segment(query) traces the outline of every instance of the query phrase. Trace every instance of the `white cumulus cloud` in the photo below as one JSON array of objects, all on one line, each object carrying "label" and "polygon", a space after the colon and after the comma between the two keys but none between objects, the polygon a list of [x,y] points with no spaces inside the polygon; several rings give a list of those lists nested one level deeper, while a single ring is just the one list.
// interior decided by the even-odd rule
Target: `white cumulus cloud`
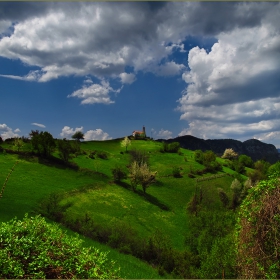
[{"label": "white cumulus cloud", "polygon": [[122,83],[125,84],[132,84],[136,79],[135,75],[132,73],[124,73],[126,72],[122,73],[119,75]]},{"label": "white cumulus cloud", "polygon": [[60,135],[62,138],[71,139],[74,134],[79,131],[83,131],[83,127],[78,128],[80,127],[74,129],[69,127],[70,126],[64,126],[61,133],[60,134]]},{"label": "white cumulus cloud", "polygon": [[152,134],[153,138],[160,139],[168,139],[172,138],[172,134],[173,134],[171,131],[162,129],[159,131],[155,131],[157,130],[152,129]]},{"label": "white cumulus cloud", "polygon": [[[96,140],[109,140],[113,138],[111,137],[110,137],[108,133],[104,132],[103,130],[99,128],[100,129],[90,130],[86,131],[84,134],[84,139],[85,141]],[[75,128],[75,129],[68,126],[64,126],[60,135],[62,138],[71,139],[74,134],[79,131],[83,132],[83,126]]]},{"label": "white cumulus cloud", "polygon": [[189,126],[178,135],[189,134],[199,137],[206,138],[236,137],[246,138],[253,134],[273,132],[275,129],[279,129],[280,87],[279,81],[280,61],[275,58],[280,46],[280,33],[276,26],[268,24],[263,25],[252,28],[235,29],[229,32],[224,32],[217,35],[218,41],[214,45],[209,53],[202,48],[196,47],[190,50],[188,57],[189,69],[182,76],[183,80],[187,83],[187,87],[179,101],[178,109],[181,113],[181,119],[188,122]]},{"label": "white cumulus cloud", "polygon": [[9,127],[5,124],[0,124],[0,135],[2,138],[4,140],[8,138],[20,137],[19,136],[17,133],[21,131],[18,128],[14,130],[14,131],[13,133],[13,129]]},{"label": "white cumulus cloud", "polygon": [[95,140],[109,140],[113,138],[108,136],[110,135],[109,134],[105,132],[101,129],[96,129],[94,130],[90,130],[85,133],[84,137],[86,141]]},{"label": "white cumulus cloud", "polygon": [[109,82],[103,80],[102,79],[101,84],[88,84],[90,83],[85,84],[82,88],[73,92],[72,94],[68,95],[68,97],[76,97],[82,100],[81,104],[92,104],[97,103],[110,104],[115,102],[111,100],[109,93],[112,92],[118,93],[122,89],[115,90],[110,86]]}]

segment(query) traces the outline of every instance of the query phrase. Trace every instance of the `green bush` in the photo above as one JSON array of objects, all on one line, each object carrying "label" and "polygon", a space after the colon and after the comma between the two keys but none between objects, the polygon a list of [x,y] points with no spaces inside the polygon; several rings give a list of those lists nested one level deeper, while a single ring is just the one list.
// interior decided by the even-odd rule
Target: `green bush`
[{"label": "green bush", "polygon": [[91,152],[89,156],[89,158],[94,159],[95,159],[95,155],[96,156],[99,158],[104,159],[108,159],[108,153],[104,151],[101,151],[95,150]]},{"label": "green bush", "polygon": [[172,171],[173,177],[177,178],[181,178],[182,176],[180,172],[180,168],[176,166],[174,166]]},{"label": "green bush", "polygon": [[163,142],[163,145],[161,149],[160,148],[160,152],[175,153],[179,153],[177,154],[181,155],[180,150],[180,143],[178,142],[174,142],[169,144],[165,142]]},{"label": "green bush", "polygon": [[77,237],[71,237],[67,235],[56,225],[47,223],[42,217],[39,216],[28,218],[26,214],[22,221],[14,219],[7,223],[2,223],[0,230],[0,244],[1,248],[0,253],[0,278],[50,278],[54,279],[61,278],[80,278],[118,278],[118,273],[119,269],[114,268],[114,263],[107,259],[107,254],[100,252],[96,249],[92,248],[85,248],[81,247],[82,240]]},{"label": "green bush", "polygon": [[118,165],[116,165],[115,168],[112,169],[112,171],[113,177],[115,182],[119,182],[123,179],[126,179],[127,178],[127,174],[126,173],[122,167]]},{"label": "green bush", "polygon": [[235,229],[237,260],[237,265],[239,274],[239,278],[246,279],[279,279],[280,277],[279,257],[280,249],[280,219],[279,208],[280,196],[279,173],[271,174],[269,178],[270,179],[261,181],[255,186],[249,189],[248,194],[241,204],[238,218]]}]

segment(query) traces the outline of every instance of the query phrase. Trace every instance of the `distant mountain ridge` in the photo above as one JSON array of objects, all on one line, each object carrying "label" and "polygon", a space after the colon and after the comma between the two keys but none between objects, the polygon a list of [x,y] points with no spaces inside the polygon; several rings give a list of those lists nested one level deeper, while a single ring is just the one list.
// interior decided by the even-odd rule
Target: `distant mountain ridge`
[{"label": "distant mountain ridge", "polygon": [[271,163],[274,163],[280,160],[280,156],[275,146],[271,144],[267,144],[255,139],[250,139],[243,142],[237,140],[229,139],[209,139],[205,140],[189,135],[181,136],[172,139],[165,140],[163,139],[158,139],[157,141],[170,143],[175,142],[179,142],[182,148],[191,150],[195,150],[199,149],[203,151],[211,150],[219,156],[223,155],[225,149],[231,148],[240,155],[240,154],[244,154],[250,156],[254,161],[263,159]]}]

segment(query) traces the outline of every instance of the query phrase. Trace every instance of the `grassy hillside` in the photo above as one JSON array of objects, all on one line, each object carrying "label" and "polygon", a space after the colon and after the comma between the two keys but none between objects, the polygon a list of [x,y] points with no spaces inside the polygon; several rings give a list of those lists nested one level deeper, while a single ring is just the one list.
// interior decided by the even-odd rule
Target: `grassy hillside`
[{"label": "grassy hillside", "polygon": [[[49,195],[55,193],[60,193],[58,204],[63,214],[64,221],[82,221],[87,218],[100,228],[111,228],[126,227],[143,240],[147,240],[160,230],[169,241],[172,248],[183,252],[188,248],[184,241],[189,230],[191,216],[187,213],[186,208],[197,189],[203,192],[205,204],[210,203],[213,209],[223,209],[218,190],[223,190],[231,200],[233,194],[230,186],[234,178],[230,175],[236,173],[225,166],[218,174],[225,175],[215,179],[212,174],[195,175],[194,179],[187,176],[192,172],[205,168],[194,160],[194,152],[182,148],[180,153],[160,153],[162,144],[154,141],[134,140],[128,150],[136,149],[143,151],[148,155],[151,171],[157,171],[156,182],[149,187],[146,196],[140,187],[133,192],[128,178],[119,183],[114,183],[111,170],[118,164],[127,170],[130,160],[130,156],[120,145],[120,140],[111,140],[109,141],[94,141],[81,143],[82,153],[71,160],[79,166],[79,171],[33,156],[24,157],[16,154],[0,153],[0,182],[4,182],[13,165],[18,162],[6,185],[0,205],[0,221],[6,221],[16,216],[21,219],[26,212],[40,212],[37,206],[50,200]],[[159,278],[158,274],[153,268],[131,256],[120,254],[116,251],[110,249],[112,257],[118,261],[124,272],[123,278]],[[86,244],[92,244],[106,250],[110,248],[86,238]],[[181,174],[181,178],[174,178],[173,173],[174,168],[178,168]],[[96,156],[96,151],[104,152],[107,158],[103,159]],[[211,177],[211,179],[197,182],[196,178]],[[15,149],[12,145],[4,143],[3,148]],[[29,150],[28,144],[24,145],[23,150]],[[222,164],[225,160],[218,159]],[[53,154],[58,157],[58,151]],[[124,252],[129,253],[125,247]]]}]

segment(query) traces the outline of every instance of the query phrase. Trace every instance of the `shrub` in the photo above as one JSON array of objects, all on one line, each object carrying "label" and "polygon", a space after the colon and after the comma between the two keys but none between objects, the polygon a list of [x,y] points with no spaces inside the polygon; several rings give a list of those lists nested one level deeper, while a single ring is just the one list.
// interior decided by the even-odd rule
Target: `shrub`
[{"label": "shrub", "polygon": [[101,159],[108,159],[108,153],[104,151],[101,151],[95,150],[91,152],[89,156],[89,158],[94,159],[95,159],[95,155],[96,156]]},{"label": "shrub", "polygon": [[97,151],[96,153],[97,157],[101,158],[102,159],[108,159],[108,154],[104,151]]},{"label": "shrub", "polygon": [[49,224],[40,216],[28,218],[26,214],[22,221],[14,219],[7,223],[2,223],[0,230],[1,241],[0,260],[0,265],[1,269],[0,274],[0,278],[35,278],[39,279],[46,278],[56,279],[61,278],[76,278],[80,279],[85,278],[101,278],[105,279],[118,277],[118,269],[114,268],[114,263],[107,259],[107,254],[93,248],[81,248],[82,240],[77,237],[71,237],[67,235],[55,224]]},{"label": "shrub", "polygon": [[70,154],[75,152],[75,150],[72,146],[70,142],[71,141],[65,140],[58,140],[57,143],[58,148],[59,152],[59,155],[62,160],[67,163],[68,162],[70,158]]},{"label": "shrub", "polygon": [[238,220],[235,231],[236,233],[236,241],[237,245],[236,249],[238,256],[238,263],[239,277],[244,279],[279,279],[280,277],[279,257],[280,249],[280,230],[280,220],[279,207],[280,199],[279,174],[274,174],[267,180],[263,180],[256,186],[250,189],[247,196],[241,205]]},{"label": "shrub", "polygon": [[246,155],[240,155],[238,159],[238,161],[244,165],[245,166],[251,168],[253,167],[253,160],[251,159],[252,158]]},{"label": "shrub", "polygon": [[197,162],[201,164],[203,164],[203,152],[200,150],[195,150],[194,157],[196,162]]},{"label": "shrub", "polygon": [[126,179],[127,177],[126,173],[122,167],[118,165],[116,165],[115,168],[112,169],[112,171],[113,177],[115,182],[119,182],[123,179]]},{"label": "shrub", "polygon": [[173,177],[177,178],[181,178],[182,177],[180,172],[180,168],[176,166],[174,168],[173,166],[172,175],[173,173]]},{"label": "shrub", "polygon": [[17,149],[19,152],[22,147],[23,147],[24,143],[22,139],[20,138],[15,138],[14,141],[14,145]]},{"label": "shrub", "polygon": [[138,165],[141,165],[145,163],[148,165],[149,165],[149,155],[144,151],[133,149],[129,152],[130,154],[130,164],[134,163],[132,162],[137,162]]},{"label": "shrub", "polygon": [[180,151],[180,143],[178,142],[174,142],[169,144],[165,142],[163,142],[163,145],[161,149],[160,150],[161,152],[176,153],[180,154],[181,156]]}]

